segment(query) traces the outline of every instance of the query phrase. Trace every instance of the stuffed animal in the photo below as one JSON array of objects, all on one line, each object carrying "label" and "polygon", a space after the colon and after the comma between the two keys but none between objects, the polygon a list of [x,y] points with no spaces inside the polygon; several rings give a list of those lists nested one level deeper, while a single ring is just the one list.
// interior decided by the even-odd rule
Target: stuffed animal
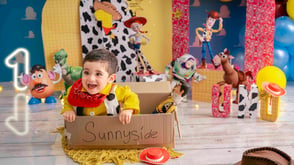
[{"label": "stuffed animal", "polygon": [[233,56],[231,56],[229,50],[225,49],[223,49],[225,50],[214,57],[213,61],[219,65],[221,64],[224,71],[225,72],[223,78],[224,80],[217,83],[218,84],[221,86],[225,84],[231,84],[232,86],[232,88],[236,88],[237,89],[236,98],[233,102],[235,104],[239,103],[238,102],[239,85],[242,84],[246,86],[248,84],[247,77],[248,75],[252,80],[253,78],[251,70],[244,73],[244,72],[239,70],[235,68],[231,65],[230,60],[233,59]]},{"label": "stuffed animal", "polygon": [[170,113],[176,110],[176,106],[182,101],[183,97],[187,95],[187,93],[190,89],[191,88],[190,84],[185,81],[183,81],[181,80],[180,82],[176,84],[176,85],[173,89],[173,90],[171,94],[167,99],[162,102],[157,106],[156,107],[152,113],[154,114],[157,113]]}]

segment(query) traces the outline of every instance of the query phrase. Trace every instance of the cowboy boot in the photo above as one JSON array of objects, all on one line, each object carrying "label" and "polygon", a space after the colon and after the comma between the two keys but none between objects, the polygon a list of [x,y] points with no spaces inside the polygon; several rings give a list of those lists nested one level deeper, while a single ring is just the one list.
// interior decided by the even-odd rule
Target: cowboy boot
[{"label": "cowboy boot", "polygon": [[206,69],[206,60],[204,59],[202,59],[202,64],[200,68],[201,69]]}]

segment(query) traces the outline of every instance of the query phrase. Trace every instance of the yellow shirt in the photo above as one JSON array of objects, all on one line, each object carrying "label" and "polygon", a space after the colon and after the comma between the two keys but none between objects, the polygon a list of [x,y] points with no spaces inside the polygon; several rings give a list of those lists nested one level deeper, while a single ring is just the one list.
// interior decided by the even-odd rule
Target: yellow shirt
[{"label": "yellow shirt", "polygon": [[[117,85],[117,87],[115,91],[116,98],[121,107],[121,110],[133,110],[133,114],[138,114],[139,112],[139,99],[136,93],[132,92],[128,86],[121,86]],[[84,107],[83,110],[83,115],[88,116],[93,115],[94,113],[95,116],[102,115],[106,115],[107,111],[104,103],[102,103],[97,107]],[[72,87],[69,87],[67,91],[67,95],[64,96],[64,106],[62,110],[61,109],[61,113],[62,115],[65,111],[69,111],[74,110],[74,108],[68,101],[68,94],[69,94]],[[107,84],[105,88],[101,90],[100,94],[103,94],[108,95],[111,91],[112,84]],[[82,90],[83,92],[87,92],[86,91],[83,87]]]}]

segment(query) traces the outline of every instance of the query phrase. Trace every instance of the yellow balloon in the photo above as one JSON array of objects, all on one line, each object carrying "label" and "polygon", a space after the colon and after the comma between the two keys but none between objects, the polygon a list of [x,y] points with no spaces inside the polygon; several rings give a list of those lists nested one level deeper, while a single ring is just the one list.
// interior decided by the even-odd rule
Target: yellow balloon
[{"label": "yellow balloon", "polygon": [[263,88],[262,87],[262,83],[268,81],[266,82],[270,82],[278,84],[280,87],[285,88],[286,86],[287,80],[285,75],[283,71],[277,67],[273,66],[267,66],[263,68],[257,73],[256,79],[256,83],[258,87],[258,88],[260,92]]},{"label": "yellow balloon", "polygon": [[288,0],[287,4],[286,8],[287,6],[287,12],[290,18],[294,20],[294,0]]}]

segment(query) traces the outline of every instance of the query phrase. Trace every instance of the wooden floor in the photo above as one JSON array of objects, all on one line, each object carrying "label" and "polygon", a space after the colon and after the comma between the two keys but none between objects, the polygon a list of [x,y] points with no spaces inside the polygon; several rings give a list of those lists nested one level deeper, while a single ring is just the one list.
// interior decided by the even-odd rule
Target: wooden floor
[{"label": "wooden floor", "polygon": [[[277,122],[269,122],[251,118],[239,119],[236,117],[237,113],[234,106],[230,117],[222,119],[212,117],[210,104],[196,101],[188,101],[188,103],[183,103],[178,109],[182,133],[182,140],[176,136],[176,145],[175,150],[184,153],[183,157],[177,159],[169,160],[167,164],[174,165],[183,164],[181,165],[196,164],[194,165],[211,164],[217,165],[226,164],[232,164],[240,160],[243,152],[247,149],[255,147],[266,146],[276,147],[284,151],[294,158],[294,83],[288,83],[286,90],[288,94],[281,98],[281,115]],[[47,165],[57,164],[66,165],[76,164],[64,154],[61,145],[60,134],[49,133],[56,128],[63,125],[63,119],[59,112],[62,106],[59,100],[57,104],[49,105],[42,104],[35,106],[27,106],[27,102],[29,95],[25,93],[15,93],[10,83],[2,83],[3,90],[0,94],[0,164],[7,165],[19,164],[24,165],[38,164]],[[196,104],[200,107],[198,109],[194,108]]]}]

